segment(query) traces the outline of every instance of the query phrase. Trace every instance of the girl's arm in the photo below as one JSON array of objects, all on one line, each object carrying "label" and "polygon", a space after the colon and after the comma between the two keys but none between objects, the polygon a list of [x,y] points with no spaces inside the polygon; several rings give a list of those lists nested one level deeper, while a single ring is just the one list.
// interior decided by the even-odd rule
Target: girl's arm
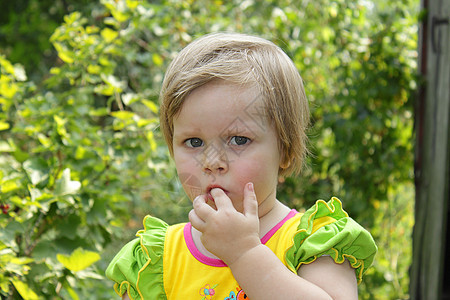
[{"label": "girl's arm", "polygon": [[349,261],[345,259],[344,263],[340,264],[335,263],[331,257],[327,256],[322,256],[312,263],[308,265],[303,265],[298,271],[298,275],[322,288],[334,299],[358,299],[358,294],[357,281],[354,269],[350,265]]},{"label": "girl's arm", "polygon": [[302,266],[297,275],[288,270],[269,248],[261,244],[249,251],[237,261],[230,266],[233,274],[241,287],[251,299],[353,299],[358,300],[356,274],[347,261],[343,264],[337,264],[329,257],[321,257],[311,264]]},{"label": "girl's arm", "polygon": [[230,200],[222,190],[214,189],[210,192],[214,199],[217,210],[207,205],[203,196],[196,198],[193,203],[194,208],[189,215],[192,225],[202,233],[201,241],[208,250],[223,260],[230,268],[235,278],[250,299],[357,299],[356,275],[347,262],[341,265],[337,264],[329,257],[323,257],[308,265],[302,266],[299,270],[298,275],[291,272],[276,256],[271,250],[260,242],[259,232],[258,205],[252,184],[247,184],[244,193],[244,213],[235,210]]}]

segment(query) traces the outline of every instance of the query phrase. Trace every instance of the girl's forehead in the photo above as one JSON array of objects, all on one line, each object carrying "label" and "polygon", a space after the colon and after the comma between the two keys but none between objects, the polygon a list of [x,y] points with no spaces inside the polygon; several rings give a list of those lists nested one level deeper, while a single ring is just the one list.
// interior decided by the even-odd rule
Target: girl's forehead
[{"label": "girl's forehead", "polygon": [[[228,125],[235,126],[238,124],[243,124],[249,127],[267,126],[268,120],[268,114],[262,97],[257,87],[253,86],[246,86],[237,84],[220,82],[213,82],[196,89],[186,97],[180,110],[174,119],[174,125],[183,126],[188,126],[192,124],[212,125],[219,124],[223,127]],[[238,118],[239,122],[234,121]]]},{"label": "girl's forehead", "polygon": [[186,109],[191,106],[199,106],[207,110],[208,107],[213,107],[217,106],[226,108],[246,109],[253,107],[258,107],[260,108],[264,106],[264,102],[257,86],[256,85],[242,84],[235,83],[223,80],[214,80],[193,90],[184,100],[180,110]]}]

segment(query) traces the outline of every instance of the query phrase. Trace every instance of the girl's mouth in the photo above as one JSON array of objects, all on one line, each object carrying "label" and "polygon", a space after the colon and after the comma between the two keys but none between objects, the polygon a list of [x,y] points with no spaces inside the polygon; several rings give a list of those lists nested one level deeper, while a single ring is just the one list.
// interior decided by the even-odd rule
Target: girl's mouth
[{"label": "girl's mouth", "polygon": [[214,203],[215,202],[214,199],[210,193],[209,192],[206,194],[207,200],[208,200]]},{"label": "girl's mouth", "polygon": [[214,203],[215,202],[213,196],[211,194],[211,190],[215,188],[219,188],[220,189],[227,194],[228,194],[227,190],[226,190],[222,187],[218,185],[209,185],[206,190],[206,195],[207,199]]}]

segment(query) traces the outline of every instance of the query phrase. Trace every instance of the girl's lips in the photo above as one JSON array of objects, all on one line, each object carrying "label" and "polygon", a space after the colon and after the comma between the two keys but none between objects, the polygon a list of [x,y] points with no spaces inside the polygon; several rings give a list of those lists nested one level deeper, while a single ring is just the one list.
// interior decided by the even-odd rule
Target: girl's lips
[{"label": "girl's lips", "polygon": [[227,193],[227,190],[226,190],[222,187],[218,185],[209,185],[206,190],[206,194],[210,194],[211,190],[215,188],[219,188],[220,189],[226,193]]},{"label": "girl's lips", "polygon": [[214,199],[210,193],[208,193],[206,194],[207,200],[208,200],[214,203],[215,202]]},{"label": "girl's lips", "polygon": [[215,202],[214,199],[211,194],[211,190],[215,188],[218,188],[225,192],[227,194],[228,194],[227,190],[226,190],[222,187],[218,185],[211,185],[207,187],[206,191],[206,195],[207,199],[213,202],[213,203]]}]

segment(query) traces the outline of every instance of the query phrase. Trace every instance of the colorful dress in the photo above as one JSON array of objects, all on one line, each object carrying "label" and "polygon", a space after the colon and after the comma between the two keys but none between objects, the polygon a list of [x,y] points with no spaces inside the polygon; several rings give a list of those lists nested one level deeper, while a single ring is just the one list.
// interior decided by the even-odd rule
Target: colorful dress
[{"label": "colorful dress", "polygon": [[[127,291],[131,299],[207,299],[233,300],[247,298],[227,266],[223,261],[205,256],[198,250],[193,241],[190,222],[169,226],[164,222],[156,218],[148,216],[144,220],[144,229],[139,231],[136,238],[123,247],[110,264],[106,272],[106,276],[115,282],[114,289],[121,296]],[[309,264],[321,256],[328,255],[337,263],[343,263],[346,258],[355,270],[358,282],[361,282],[363,274],[371,264],[377,250],[375,243],[370,233],[350,218],[342,208],[342,204],[337,198],[333,198],[327,203],[321,200],[303,214],[293,210],[261,239],[261,242],[271,249],[287,268],[296,273],[301,264]]]}]

